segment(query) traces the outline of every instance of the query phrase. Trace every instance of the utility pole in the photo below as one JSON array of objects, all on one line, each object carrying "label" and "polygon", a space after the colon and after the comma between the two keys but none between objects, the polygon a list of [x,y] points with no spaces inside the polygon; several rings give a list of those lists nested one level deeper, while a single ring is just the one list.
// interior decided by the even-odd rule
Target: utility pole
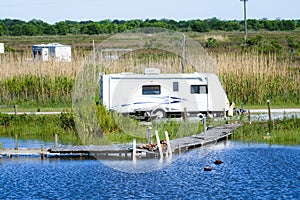
[{"label": "utility pole", "polygon": [[182,58],[181,62],[182,68],[182,73],[184,73],[184,69],[185,65],[184,67],[185,63],[185,50],[186,42],[186,38],[185,34],[183,34],[182,49]]},{"label": "utility pole", "polygon": [[248,0],[239,0],[243,2],[244,2],[244,40],[246,43],[247,37],[247,18],[246,15],[247,17],[246,8],[246,4]]}]

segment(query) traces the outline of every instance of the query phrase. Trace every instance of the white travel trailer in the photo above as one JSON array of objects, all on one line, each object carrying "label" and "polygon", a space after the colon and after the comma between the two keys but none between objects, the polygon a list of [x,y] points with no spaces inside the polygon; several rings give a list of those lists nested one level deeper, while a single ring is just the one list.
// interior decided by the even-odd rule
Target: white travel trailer
[{"label": "white travel trailer", "polygon": [[100,98],[102,102],[109,110],[113,110],[119,113],[133,115],[138,119],[145,120],[152,118],[180,117],[186,110],[187,116],[202,116],[207,114],[211,114],[214,116],[224,116],[225,111],[229,110],[229,102],[224,90],[216,74],[209,73],[171,74],[160,74],[160,70],[155,68],[146,68],[144,74],[124,73],[116,74],[100,75]]},{"label": "white travel trailer", "polygon": [[71,46],[67,46],[57,43],[51,43],[49,44],[45,44],[33,45],[32,48],[33,58],[36,60],[47,61],[51,59],[51,60],[60,61],[64,61],[71,62]]}]

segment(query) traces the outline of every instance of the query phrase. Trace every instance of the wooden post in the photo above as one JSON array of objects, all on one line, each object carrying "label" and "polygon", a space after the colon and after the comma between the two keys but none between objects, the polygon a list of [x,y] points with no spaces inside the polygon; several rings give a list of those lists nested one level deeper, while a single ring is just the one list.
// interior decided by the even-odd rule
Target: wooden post
[{"label": "wooden post", "polygon": [[132,158],[133,164],[135,167],[136,163],[136,159],[137,161],[136,154],[136,138],[134,138],[133,141],[133,147]]},{"label": "wooden post", "polygon": [[55,134],[55,147],[58,147],[58,136],[59,135]]},{"label": "wooden post", "polygon": [[269,128],[269,132],[270,132],[272,127],[271,126],[272,122],[271,115],[270,104],[270,100],[267,100],[268,110],[269,121],[268,124]]},{"label": "wooden post", "polygon": [[157,140],[157,144],[160,154],[160,158],[164,158],[163,157],[162,147],[161,146],[159,137],[158,132],[159,131],[155,130],[156,140]]},{"label": "wooden post", "polygon": [[206,124],[206,117],[203,117],[204,130],[205,136],[207,133],[207,132],[206,129],[207,131]]},{"label": "wooden post", "polygon": [[183,116],[183,121],[186,121],[187,119],[187,110],[185,106]]},{"label": "wooden post", "polygon": [[251,114],[249,109],[248,112],[248,121],[251,122]]},{"label": "wooden post", "polygon": [[268,110],[269,121],[271,121],[271,117],[270,104],[270,100],[267,100]]},{"label": "wooden post", "polygon": [[18,136],[19,135],[15,134],[15,150],[18,150]]},{"label": "wooden post", "polygon": [[41,158],[43,161],[44,157],[44,151],[43,153],[44,149],[42,145],[41,147]]},{"label": "wooden post", "polygon": [[17,115],[17,109],[18,105],[15,105],[13,106],[14,108],[15,115]]},{"label": "wooden post", "polygon": [[0,160],[2,157],[2,143],[0,141]]},{"label": "wooden post", "polygon": [[165,135],[167,144],[167,154],[165,155],[169,155],[172,156],[172,152],[169,138],[168,133],[169,132],[165,131]]},{"label": "wooden post", "polygon": [[133,141],[133,150],[132,157],[134,161],[136,158],[136,138],[134,138]]},{"label": "wooden post", "polygon": [[149,126],[146,131],[147,143],[148,144],[152,144],[152,128],[153,127]]}]

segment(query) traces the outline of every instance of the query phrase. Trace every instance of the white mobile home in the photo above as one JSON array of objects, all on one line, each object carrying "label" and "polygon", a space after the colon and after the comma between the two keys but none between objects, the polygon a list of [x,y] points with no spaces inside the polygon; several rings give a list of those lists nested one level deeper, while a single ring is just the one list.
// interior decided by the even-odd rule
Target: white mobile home
[{"label": "white mobile home", "polygon": [[0,43],[0,54],[3,54],[5,50],[4,49],[4,43]]},{"label": "white mobile home", "polygon": [[154,116],[158,118],[173,117],[181,116],[186,109],[188,116],[195,116],[210,113],[215,116],[223,116],[225,111],[229,110],[229,103],[226,95],[217,76],[214,74],[203,74],[199,73],[183,74],[160,74],[159,69],[151,68],[146,68],[144,74],[125,73],[117,74],[100,75],[100,98],[105,106],[110,110],[114,110],[123,114],[135,115],[138,119],[146,119]]},{"label": "white mobile home", "polygon": [[58,43],[51,43],[49,44],[45,44],[33,45],[32,48],[33,58],[36,60],[46,61],[50,60],[59,61],[64,61],[71,62],[71,46],[68,46],[62,45]]}]

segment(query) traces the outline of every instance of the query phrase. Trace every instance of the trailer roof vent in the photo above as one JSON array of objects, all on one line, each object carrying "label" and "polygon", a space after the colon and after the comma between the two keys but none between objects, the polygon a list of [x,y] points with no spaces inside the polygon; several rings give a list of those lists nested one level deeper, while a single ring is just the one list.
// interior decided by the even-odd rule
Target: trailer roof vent
[{"label": "trailer roof vent", "polygon": [[160,69],[156,68],[145,68],[144,73],[146,75],[155,75],[160,74]]}]

